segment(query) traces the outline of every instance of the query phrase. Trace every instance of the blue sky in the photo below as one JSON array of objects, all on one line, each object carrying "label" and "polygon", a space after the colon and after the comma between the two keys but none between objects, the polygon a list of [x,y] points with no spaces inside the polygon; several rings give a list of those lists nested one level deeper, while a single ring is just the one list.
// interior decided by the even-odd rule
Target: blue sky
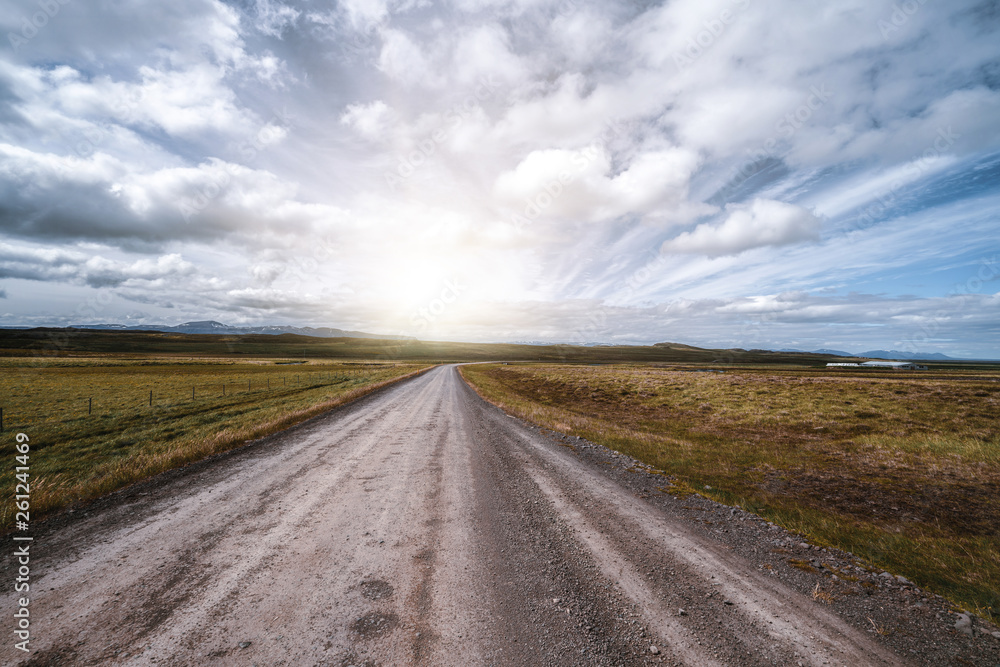
[{"label": "blue sky", "polygon": [[205,318],[229,323],[331,326],[436,339],[647,343],[669,341],[716,347],[921,351],[1000,359],[1000,10],[995,2],[822,2],[737,0],[609,3],[583,0],[361,0],[125,1],[103,4],[14,0],[0,17],[0,324],[49,325],[107,322],[172,324]]}]

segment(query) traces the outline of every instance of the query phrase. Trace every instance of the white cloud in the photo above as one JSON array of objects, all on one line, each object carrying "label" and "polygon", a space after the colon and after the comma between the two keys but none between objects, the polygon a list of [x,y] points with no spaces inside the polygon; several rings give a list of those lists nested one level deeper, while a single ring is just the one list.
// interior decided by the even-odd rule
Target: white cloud
[{"label": "white cloud", "polygon": [[348,106],[340,118],[340,122],[350,127],[363,137],[371,141],[382,140],[386,139],[387,124],[391,116],[391,110],[382,100],[377,100],[368,104],[353,104]]},{"label": "white cloud", "polygon": [[334,207],[299,201],[296,187],[271,173],[216,159],[192,166],[135,171],[131,165],[99,152],[86,159],[36,152],[0,143],[0,193],[5,204],[0,204],[0,231],[26,238],[118,240],[131,239],[154,244],[176,239],[210,239],[236,235],[248,239],[260,234],[293,236],[344,220],[342,211]]},{"label": "white cloud", "polygon": [[345,0],[339,4],[341,9],[346,15],[349,22],[354,28],[367,28],[385,19],[389,13],[387,0]]},{"label": "white cloud", "polygon": [[[514,146],[570,147],[574,145],[578,146],[592,140],[606,131],[608,124],[620,120],[618,112],[624,102],[612,87],[607,86],[592,88],[586,78],[578,73],[567,73],[559,77],[555,82],[537,85],[539,89],[511,106],[497,125],[496,132],[508,144]],[[644,110],[640,107],[630,111],[628,115]]]},{"label": "white cloud", "polygon": [[[143,65],[137,69],[138,81],[130,82],[115,80],[108,76],[85,77],[79,71],[65,65],[50,71],[39,68],[23,68],[18,74],[18,85],[24,97],[22,104],[26,113],[34,122],[53,122],[55,114],[61,114],[64,120],[111,122],[121,127],[131,126],[162,131],[179,138],[189,138],[208,131],[231,135],[248,134],[257,122],[252,113],[240,106],[236,96],[226,82],[224,70],[214,65],[200,64],[182,70],[160,69]],[[35,112],[43,108],[45,116]],[[12,77],[8,70],[5,78]]]},{"label": "white cloud", "polygon": [[507,33],[501,28],[493,23],[476,27],[460,37],[454,50],[455,84],[466,87],[474,87],[485,77],[495,78],[508,83],[521,84],[528,78],[528,66],[521,57],[511,52]]},{"label": "white cloud", "polygon": [[302,13],[288,5],[270,0],[256,0],[256,26],[258,30],[267,35],[275,37],[280,37],[285,29],[292,26]]},{"label": "white cloud", "polygon": [[[963,155],[987,148],[994,148],[999,144],[993,118],[1000,117],[1000,91],[991,90],[982,85],[953,91],[942,97],[931,101],[921,113],[893,118],[882,127],[855,132],[849,141],[841,141],[842,149],[835,154],[839,159],[852,160],[869,158],[874,155],[883,163],[921,160],[927,155],[938,157],[945,155]],[[802,145],[791,154],[797,161],[815,157],[814,150]],[[837,128],[822,128],[814,131],[818,135],[840,133]]]},{"label": "white cloud", "polygon": [[58,250],[0,242],[0,278],[73,283],[95,287],[113,287],[124,286],[149,288],[166,280],[176,281],[195,274],[195,266],[177,254],[162,255],[155,258],[141,258],[130,262],[106,258],[101,255],[93,255],[82,249]]},{"label": "white cloud", "polygon": [[[223,83],[219,71],[209,66],[201,66],[180,72],[166,72],[146,67],[140,68],[141,84],[121,87],[109,111],[116,112],[115,105],[121,110],[114,114],[127,123],[131,119],[151,124],[173,135],[183,136],[209,129],[230,132],[247,132],[252,124],[247,114],[236,106],[234,94]],[[134,106],[130,106],[129,100],[134,100]]]},{"label": "white cloud", "polygon": [[385,75],[403,85],[412,86],[434,87],[440,85],[443,81],[430,64],[429,58],[412,38],[401,30],[387,28],[381,32],[383,42],[378,61],[378,67]]},{"label": "white cloud", "polygon": [[799,206],[771,200],[755,199],[749,206],[727,206],[727,218],[720,224],[705,223],[662,244],[662,252],[703,254],[710,256],[733,255],[755,248],[770,246],[780,246],[818,240],[822,222],[809,211]]},{"label": "white cloud", "polygon": [[565,58],[571,63],[578,65],[601,62],[609,56],[609,49],[613,49],[614,33],[610,21],[599,13],[587,7],[578,7],[573,11],[558,14],[549,27],[550,38],[560,46],[555,56]]},{"label": "white cloud", "polygon": [[515,169],[502,173],[496,181],[494,192],[507,206],[523,212],[530,218],[596,222],[607,221],[628,215],[641,217],[649,221],[674,224],[688,221],[700,214],[713,211],[711,207],[694,204],[687,201],[688,182],[698,163],[696,154],[680,149],[668,149],[645,152],[634,157],[628,166],[616,174],[612,172],[611,156],[603,145],[595,144],[579,150],[551,149],[531,152]]}]

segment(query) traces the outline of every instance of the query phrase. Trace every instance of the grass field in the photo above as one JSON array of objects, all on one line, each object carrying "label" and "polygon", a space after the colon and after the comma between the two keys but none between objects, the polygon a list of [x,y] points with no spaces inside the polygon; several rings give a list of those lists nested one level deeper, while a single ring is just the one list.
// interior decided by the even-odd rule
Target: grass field
[{"label": "grass field", "polygon": [[[247,440],[275,432],[422,368],[427,364],[320,362],[313,360],[284,360],[77,358],[8,358],[0,358],[0,406],[3,410],[3,430],[0,441],[13,443],[15,434],[22,431],[30,437],[31,520],[76,502],[91,499],[162,471],[229,449]],[[0,473],[0,489],[14,489],[14,451],[5,447],[10,459]],[[0,512],[4,532],[13,526],[13,497],[5,497]]]},{"label": "grass field", "polygon": [[517,365],[466,365],[461,372],[487,399],[528,420],[608,446],[665,471],[664,491],[675,493],[697,492],[729,504],[737,504],[820,543],[846,549],[875,565],[902,575],[984,617],[1000,620],[1000,370],[907,372],[792,370],[729,367],[725,373],[692,372],[700,368],[654,368],[647,366]]}]

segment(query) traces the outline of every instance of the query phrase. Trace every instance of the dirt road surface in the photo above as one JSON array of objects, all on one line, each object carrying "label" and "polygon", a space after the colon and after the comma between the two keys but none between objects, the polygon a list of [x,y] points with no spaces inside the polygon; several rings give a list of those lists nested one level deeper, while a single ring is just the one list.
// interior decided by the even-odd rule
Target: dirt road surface
[{"label": "dirt road surface", "polygon": [[[922,596],[916,589],[893,585],[860,592],[841,609],[812,598],[808,573],[780,566],[787,558],[772,547],[789,537],[748,514],[699,499],[679,500],[656,490],[659,478],[609,450],[533,427],[484,402],[447,365],[245,448],[153,479],[45,523],[32,545],[31,655],[16,651],[8,639],[0,649],[4,664],[45,665],[701,665],[850,665],[987,664],[1000,642],[988,635],[966,637],[931,599],[910,621],[907,606]],[[7,552],[2,572],[13,582],[15,565]],[[10,619],[15,602],[4,595],[3,617]],[[838,559],[834,552],[812,550],[821,559]]]}]

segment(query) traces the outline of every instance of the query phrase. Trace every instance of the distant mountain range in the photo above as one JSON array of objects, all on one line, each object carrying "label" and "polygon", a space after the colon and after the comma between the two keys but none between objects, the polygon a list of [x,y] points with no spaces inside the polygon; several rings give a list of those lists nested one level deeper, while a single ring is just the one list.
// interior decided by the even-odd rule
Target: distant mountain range
[{"label": "distant mountain range", "polygon": [[73,325],[69,328],[99,330],[144,331],[151,331],[193,334],[212,334],[229,335],[266,334],[270,335],[291,334],[326,338],[343,337],[397,340],[413,340],[409,336],[376,334],[325,327],[316,328],[310,327],[276,326],[236,327],[213,321],[197,321],[174,326],[158,325],[141,325],[131,326],[116,324]]},{"label": "distant mountain range", "polygon": [[[853,353],[830,349],[820,349],[811,351],[816,354],[820,354],[844,357],[852,357],[891,360],[956,360],[941,353],[928,353],[920,352],[912,353],[893,350],[876,350],[859,353]],[[784,352],[804,352],[806,351],[795,349],[783,349],[777,351]]]},{"label": "distant mountain range", "polygon": [[[190,322],[174,326],[147,324],[143,325],[101,324],[72,325],[67,328],[95,330],[136,331],[151,331],[190,334],[242,335],[251,334],[280,335],[289,334],[327,338],[345,337],[390,340],[418,340],[412,336],[378,334],[324,327],[265,326],[247,327],[237,327],[210,320]],[[769,352],[808,353],[834,356],[891,360],[925,360],[954,361],[959,360],[940,353],[917,352],[913,353],[894,350],[873,350],[860,353],[852,353],[841,350],[827,349],[806,350],[786,348]],[[603,347],[615,344],[594,342],[580,343],[556,343],[549,341],[518,341],[514,344],[545,346],[560,345],[570,345],[584,347]],[[658,343],[653,346],[696,350],[700,348],[677,343]]]}]

